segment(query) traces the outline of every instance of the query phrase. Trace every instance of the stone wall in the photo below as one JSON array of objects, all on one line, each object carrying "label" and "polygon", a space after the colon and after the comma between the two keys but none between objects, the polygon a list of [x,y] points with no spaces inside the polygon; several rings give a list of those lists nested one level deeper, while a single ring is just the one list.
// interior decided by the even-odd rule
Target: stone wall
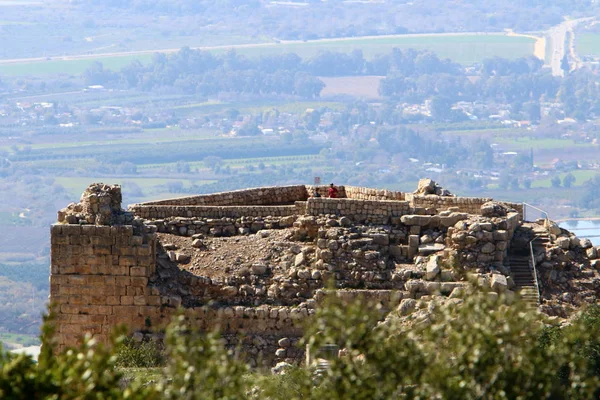
[{"label": "stone wall", "polygon": [[202,218],[192,218],[172,217],[150,221],[147,223],[157,227],[157,231],[163,233],[170,233],[182,236],[192,236],[200,233],[215,236],[231,236],[239,234],[243,234],[255,233],[263,229],[277,229],[291,227],[296,219],[296,216],[278,217],[271,216],[267,217],[257,217],[245,216],[238,218],[222,218],[218,219]]},{"label": "stone wall", "polygon": [[431,209],[433,214],[448,210],[473,214],[481,214],[481,207],[483,204],[492,200],[491,198],[479,198],[457,197],[430,195],[418,195],[407,193],[405,195],[406,200],[414,207],[425,208]]},{"label": "stone wall", "polygon": [[[486,203],[494,200],[490,198],[460,197],[456,197],[431,195],[419,195],[406,193],[405,198],[413,207],[430,209],[432,214],[436,214],[443,211],[455,211],[477,215],[481,215],[481,206]],[[523,219],[523,203],[498,202],[516,210]]]},{"label": "stone wall", "polygon": [[346,198],[352,199],[365,200],[394,200],[401,201],[405,200],[404,193],[396,191],[392,191],[384,189],[377,189],[361,187],[348,186],[344,186]]},{"label": "stone wall", "polygon": [[[153,285],[150,278],[156,273],[156,238],[154,234],[134,235],[132,226],[53,225],[51,229],[52,246],[51,259],[51,303],[56,314],[58,350],[77,344],[85,333],[90,333],[98,340],[106,343],[113,329],[120,324],[126,324],[131,332],[161,329],[165,327],[182,303],[181,297],[172,295]],[[301,335],[302,321],[314,311],[305,307],[293,307],[261,305],[257,307],[227,306],[205,306],[185,308],[184,315],[192,326],[204,330],[218,329],[225,334],[255,334],[296,337]]]},{"label": "stone wall", "polygon": [[407,201],[385,201],[365,200],[343,199],[315,198],[309,198],[307,202],[306,213],[310,215],[320,215],[327,214],[345,216],[356,222],[366,222],[386,224],[390,222],[392,217],[399,217],[410,212],[410,207]]},{"label": "stone wall", "polygon": [[502,265],[506,259],[512,238],[516,229],[519,225],[520,217],[519,213],[509,213],[506,217],[496,218],[478,217],[463,221],[448,229],[447,244],[449,247],[459,251],[462,266],[469,268],[484,268],[491,264]]},{"label": "stone wall", "polygon": [[[360,200],[404,200],[404,195],[402,192],[386,190],[387,189],[379,189],[342,185],[336,187],[338,190],[338,198],[344,198]],[[329,185],[321,185],[317,186],[311,185],[306,185],[307,192],[311,198],[317,188],[322,197],[327,197]]]},{"label": "stone wall", "polygon": [[268,187],[241,190],[205,195],[191,196],[143,203],[143,205],[152,205],[156,206],[163,205],[177,206],[179,205],[184,206],[203,205],[207,206],[268,205],[279,205],[292,204],[296,201],[307,199],[308,193],[304,185],[298,185],[294,186]]},{"label": "stone wall", "polygon": [[136,204],[129,206],[129,211],[142,218],[149,219],[162,219],[170,217],[205,218],[237,218],[246,216],[257,217],[275,216],[279,217],[297,214],[298,210],[295,205],[279,206],[254,206],[250,205],[244,206],[182,206]]},{"label": "stone wall", "polygon": [[148,286],[148,278],[155,273],[156,259],[156,240],[154,234],[134,235],[133,226],[57,225],[51,227],[51,274],[50,278],[51,294],[50,300],[57,315],[57,332],[59,349],[77,343],[83,332],[89,332],[102,341],[106,341],[112,329],[118,324],[127,322],[133,326],[144,326],[145,315],[154,313],[161,302],[160,294]]}]

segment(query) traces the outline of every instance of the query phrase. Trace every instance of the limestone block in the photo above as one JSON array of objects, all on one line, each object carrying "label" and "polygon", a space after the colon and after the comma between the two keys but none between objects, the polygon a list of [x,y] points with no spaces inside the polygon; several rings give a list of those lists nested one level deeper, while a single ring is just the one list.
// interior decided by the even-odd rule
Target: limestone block
[{"label": "limestone block", "polygon": [[404,215],[401,217],[401,221],[404,225],[415,226],[425,226],[429,224],[431,220],[431,216],[421,215]]},{"label": "limestone block", "polygon": [[432,255],[426,265],[426,276],[425,276],[427,280],[432,280],[436,278],[439,274],[441,269],[440,266],[440,256],[434,255],[433,257]]},{"label": "limestone block", "polygon": [[557,246],[558,246],[562,249],[569,249],[571,243],[568,237],[564,236],[560,237],[558,237],[555,242]]},{"label": "limestone block", "polygon": [[496,291],[496,292],[501,293],[505,292],[508,288],[508,284],[507,280],[505,276],[501,274],[493,274],[491,280],[491,288]]},{"label": "limestone block", "polygon": [[415,256],[418,252],[419,240],[419,236],[417,235],[409,235],[408,242],[408,258],[411,259],[415,257]]},{"label": "limestone block", "polygon": [[481,252],[485,254],[490,254],[495,252],[496,248],[496,246],[492,243],[489,242],[487,243],[481,247]]}]

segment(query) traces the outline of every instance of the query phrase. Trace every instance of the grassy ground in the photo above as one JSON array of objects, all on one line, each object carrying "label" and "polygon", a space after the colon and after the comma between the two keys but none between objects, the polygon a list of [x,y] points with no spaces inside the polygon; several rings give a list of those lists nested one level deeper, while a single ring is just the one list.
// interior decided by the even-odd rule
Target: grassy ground
[{"label": "grassy ground", "polygon": [[310,57],[321,51],[330,51],[351,52],[357,49],[362,50],[365,58],[371,58],[378,54],[388,53],[395,47],[405,49],[410,48],[434,51],[440,58],[449,58],[459,63],[470,64],[495,56],[510,58],[516,58],[532,54],[535,41],[529,38],[500,35],[454,35],[450,36],[436,35],[435,36],[407,37],[400,36],[376,38],[359,38],[341,41],[331,40],[311,41],[303,43],[283,43],[275,46],[243,48],[236,50],[240,53],[250,56],[258,56],[266,54],[279,54],[289,52],[295,52],[302,57]]},{"label": "grassy ground", "polygon": [[40,344],[40,340],[38,336],[34,335],[13,333],[0,333],[0,342],[5,343],[12,345],[16,344],[24,346],[24,347],[38,345]]},{"label": "grassy ground", "polygon": [[[570,172],[576,178],[575,182],[572,186],[580,186],[593,177],[599,173],[595,170],[578,170]],[[532,188],[551,188],[551,179],[549,176],[548,178],[532,181]],[[559,176],[562,182],[564,178],[568,173],[561,173]]]},{"label": "grassy ground", "polygon": [[[125,138],[120,136],[114,137],[103,135],[106,139],[100,140],[58,141],[39,143],[28,146],[32,149],[55,149],[59,151],[60,149],[77,148],[84,146],[111,145],[129,145],[153,143],[154,144],[179,142],[182,141],[200,141],[208,139],[215,140],[225,140],[229,138],[216,136],[215,131],[203,130],[182,130],[178,128],[159,128],[145,131],[141,133],[134,133],[124,134]],[[4,150],[10,150],[10,146],[5,146],[0,148]]]},{"label": "grassy ground", "polygon": [[550,149],[564,149],[568,148],[573,149],[582,148],[587,148],[591,145],[584,143],[576,143],[570,139],[540,139],[524,136],[526,137],[496,137],[493,139],[496,143],[504,145],[507,149],[514,150],[528,150],[532,148],[537,150]]},{"label": "grassy ground", "polygon": [[580,33],[576,35],[576,45],[577,53],[581,55],[585,55],[596,56],[600,55],[600,33]]},{"label": "grassy ground", "polygon": [[[391,49],[396,47],[404,49],[410,48],[433,51],[441,58],[449,58],[457,62],[465,64],[472,64],[494,56],[509,58],[516,58],[532,54],[535,42],[532,38],[500,35],[456,35],[450,36],[437,35],[420,37],[399,36],[375,38],[359,38],[348,40],[327,40],[274,44],[267,44],[263,46],[245,47],[237,47],[236,52],[251,57],[292,52],[296,53],[302,57],[311,57],[321,51],[330,51],[351,52],[358,49],[362,51],[366,58],[371,58],[378,54],[390,53]],[[0,75],[15,76],[39,76],[60,74],[75,75],[81,74],[93,61],[99,61],[107,68],[117,70],[137,59],[143,63],[148,62],[152,57],[151,53],[142,55],[102,56],[74,60],[50,59],[43,61],[27,61],[0,65]],[[218,53],[224,53],[227,49],[220,48],[212,51]],[[177,43],[170,47],[178,47]]]},{"label": "grassy ground", "polygon": [[128,65],[134,60],[138,60],[143,63],[149,62],[153,56],[150,54],[143,55],[131,55],[103,57],[95,57],[87,59],[78,59],[70,60],[54,59],[50,58],[44,61],[23,62],[6,64],[0,65],[0,75],[13,76],[36,76],[59,75],[78,75],[82,73],[89,67],[92,62],[97,61],[101,62],[106,69],[119,70]]},{"label": "grassy ground", "polygon": [[162,368],[120,368],[119,370],[123,375],[123,380],[127,382],[135,381],[142,385],[157,381],[161,378],[162,374]]}]

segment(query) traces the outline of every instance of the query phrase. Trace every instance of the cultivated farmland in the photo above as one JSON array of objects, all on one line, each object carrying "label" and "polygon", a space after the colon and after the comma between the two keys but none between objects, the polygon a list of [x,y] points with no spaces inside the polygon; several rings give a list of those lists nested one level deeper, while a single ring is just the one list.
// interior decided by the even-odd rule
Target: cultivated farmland
[{"label": "cultivated farmland", "polygon": [[[379,54],[389,53],[393,48],[427,50],[434,52],[441,58],[447,58],[466,65],[475,63],[494,56],[513,59],[533,54],[535,40],[529,37],[511,36],[500,34],[425,34],[421,35],[401,35],[330,39],[309,41],[295,41],[272,43],[247,44],[201,48],[220,53],[232,49],[241,54],[252,57],[293,52],[304,58],[313,56],[322,51],[351,52],[355,50],[361,50],[366,58],[370,59]],[[146,63],[152,56],[149,51],[142,52],[112,53],[108,55],[96,55],[74,56],[35,61],[23,60],[17,62],[5,63],[0,62],[0,75],[20,76],[64,74],[80,74],[94,61],[100,61],[106,68],[119,69],[136,59]],[[174,48],[166,51],[171,52],[178,50]],[[165,51],[157,48],[156,52]]]}]

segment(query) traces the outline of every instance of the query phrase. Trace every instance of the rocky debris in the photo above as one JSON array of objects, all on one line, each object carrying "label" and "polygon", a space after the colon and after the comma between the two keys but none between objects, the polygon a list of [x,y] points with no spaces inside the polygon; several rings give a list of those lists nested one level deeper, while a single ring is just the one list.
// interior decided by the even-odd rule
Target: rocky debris
[{"label": "rocky debris", "polygon": [[429,260],[426,265],[426,279],[429,280],[433,280],[437,278],[440,273],[441,269],[440,267],[441,257],[436,255],[437,256],[432,256]]},{"label": "rocky debris", "polygon": [[417,189],[413,193],[417,195],[428,195],[449,196],[455,196],[447,190],[443,188],[435,182],[428,178],[420,179],[418,183]]},{"label": "rocky debris", "polygon": [[72,203],[58,212],[57,219],[59,223],[74,224],[115,225],[134,224],[134,218],[132,214],[121,209],[122,198],[120,185],[108,185],[100,183],[93,183],[86,188],[82,195],[79,203]]},{"label": "rocky debris", "polygon": [[508,207],[498,202],[492,201],[484,203],[481,207],[481,212],[482,216],[487,217],[505,217],[508,213],[510,211]]},{"label": "rocky debris", "polygon": [[507,279],[504,275],[500,274],[493,274],[491,280],[491,288],[494,290],[499,293],[504,293],[508,288],[508,284]]},{"label": "rocky debris", "polygon": [[286,362],[278,362],[271,370],[273,374],[279,375],[283,375],[287,373],[289,370],[293,368],[294,367],[290,364]]}]

